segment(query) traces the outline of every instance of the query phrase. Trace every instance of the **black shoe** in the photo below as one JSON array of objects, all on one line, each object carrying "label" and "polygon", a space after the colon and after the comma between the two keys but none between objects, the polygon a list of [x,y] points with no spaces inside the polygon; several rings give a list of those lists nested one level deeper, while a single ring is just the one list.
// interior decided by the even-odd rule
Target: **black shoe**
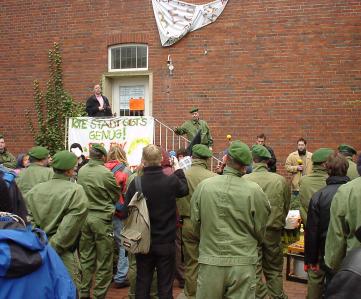
[{"label": "black shoe", "polygon": [[113,287],[117,289],[129,287],[130,285],[129,281],[127,280],[124,281],[120,283],[116,282],[113,282]]}]

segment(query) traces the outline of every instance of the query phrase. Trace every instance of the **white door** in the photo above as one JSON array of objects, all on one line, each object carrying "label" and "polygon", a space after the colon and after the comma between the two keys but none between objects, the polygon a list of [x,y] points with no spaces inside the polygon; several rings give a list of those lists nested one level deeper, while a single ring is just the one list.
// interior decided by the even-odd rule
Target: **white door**
[{"label": "white door", "polygon": [[[137,76],[135,77],[124,77],[113,79],[112,86],[112,108],[114,113],[115,111],[117,116],[127,116],[132,115],[139,116],[143,115],[147,116],[151,115],[150,103],[149,82],[149,76]],[[130,110],[130,106],[129,104],[131,99],[139,100],[144,99],[144,111],[138,110],[134,111]]]}]

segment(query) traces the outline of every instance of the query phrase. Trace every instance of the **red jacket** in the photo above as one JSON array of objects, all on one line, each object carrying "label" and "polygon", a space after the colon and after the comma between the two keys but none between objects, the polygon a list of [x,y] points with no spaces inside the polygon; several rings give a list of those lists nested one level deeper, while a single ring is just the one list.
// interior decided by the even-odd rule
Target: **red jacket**
[{"label": "red jacket", "polygon": [[[105,163],[105,167],[106,167],[113,172],[114,174],[115,179],[117,183],[121,188],[121,192],[118,203],[117,202],[116,207],[115,216],[116,216],[121,219],[126,218],[127,215],[122,211],[121,211],[123,207],[124,203],[124,195],[126,191],[126,185],[128,177],[132,174],[128,167],[122,163],[116,160],[112,160]],[[114,172],[114,168],[121,164],[123,164],[121,169],[118,170]]]}]

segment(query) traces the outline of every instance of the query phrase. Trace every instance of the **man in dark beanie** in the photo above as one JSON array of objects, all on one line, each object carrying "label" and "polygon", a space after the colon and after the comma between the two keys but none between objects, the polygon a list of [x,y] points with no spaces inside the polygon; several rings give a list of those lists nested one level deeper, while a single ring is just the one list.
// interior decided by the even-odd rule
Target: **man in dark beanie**
[{"label": "man in dark beanie", "polygon": [[52,164],[54,171],[54,175],[52,179],[46,182],[38,184],[27,193],[27,203],[31,221],[35,227],[40,228],[45,231],[49,239],[49,242],[62,259],[72,277],[75,284],[80,287],[80,275],[78,259],[76,251],[77,243],[82,226],[86,219],[88,202],[86,195],[82,186],[70,181],[74,174],[74,168],[77,162],[77,157],[72,153],[65,150],[59,152],[54,155]]}]

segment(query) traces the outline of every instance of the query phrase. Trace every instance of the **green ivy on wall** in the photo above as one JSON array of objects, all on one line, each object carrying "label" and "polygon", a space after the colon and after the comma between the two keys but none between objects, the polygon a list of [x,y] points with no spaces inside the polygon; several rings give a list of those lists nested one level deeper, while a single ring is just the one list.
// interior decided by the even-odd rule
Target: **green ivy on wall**
[{"label": "green ivy on wall", "polygon": [[53,49],[49,50],[48,56],[49,64],[50,78],[47,84],[45,94],[41,91],[39,81],[35,80],[33,84],[36,117],[35,126],[34,124],[29,110],[26,110],[26,115],[30,130],[37,145],[46,146],[52,155],[56,152],[65,148],[66,120],[69,117],[86,116],[85,104],[74,101],[72,97],[66,92],[63,85],[62,72],[62,60],[60,51],[60,47],[58,43],[54,43]]}]

